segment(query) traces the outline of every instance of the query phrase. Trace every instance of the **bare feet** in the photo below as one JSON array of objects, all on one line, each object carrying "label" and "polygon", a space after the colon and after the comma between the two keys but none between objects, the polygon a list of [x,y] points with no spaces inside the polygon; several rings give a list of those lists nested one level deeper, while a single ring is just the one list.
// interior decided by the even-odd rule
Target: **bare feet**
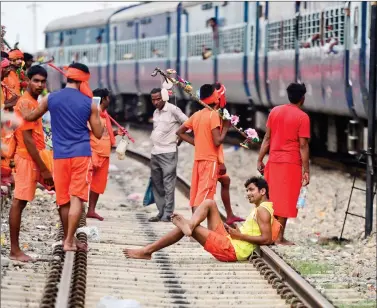
[{"label": "bare feet", "polygon": [[175,214],[175,213],[171,215],[171,219],[172,223],[180,229],[186,236],[190,236],[192,235],[192,231],[188,221],[181,215],[179,214]]},{"label": "bare feet", "polygon": [[81,251],[87,252],[88,251],[88,247],[87,244],[83,243],[76,238],[74,238],[75,242],[76,245],[78,250]]},{"label": "bare feet", "polygon": [[77,251],[76,241],[74,240],[73,242],[69,242],[66,240],[65,240],[63,245],[63,249],[65,252],[70,251]]},{"label": "bare feet", "polygon": [[95,212],[89,212],[89,210],[86,216],[88,218],[92,218],[100,220],[98,221],[102,221],[105,219],[99,215]]},{"label": "bare feet", "polygon": [[279,239],[275,241],[275,244],[278,245],[285,245],[289,246],[294,245],[296,244],[292,242],[287,240],[284,238],[281,240],[279,240]]},{"label": "bare feet", "polygon": [[20,250],[19,252],[15,253],[10,252],[9,259],[22,262],[34,262],[33,258],[27,255],[22,251]]},{"label": "bare feet", "polygon": [[124,248],[123,253],[127,258],[138,259],[143,259],[150,260],[152,256],[152,255],[146,252],[145,252],[144,248],[140,248],[142,249],[125,249]]}]

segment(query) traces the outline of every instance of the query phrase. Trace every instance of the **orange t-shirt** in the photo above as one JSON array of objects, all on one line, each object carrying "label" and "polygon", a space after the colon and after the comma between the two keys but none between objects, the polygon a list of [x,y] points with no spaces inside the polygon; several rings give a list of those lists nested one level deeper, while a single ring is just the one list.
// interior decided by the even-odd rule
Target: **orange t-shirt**
[{"label": "orange t-shirt", "polygon": [[220,118],[217,112],[205,108],[193,114],[184,124],[186,128],[193,130],[194,134],[195,142],[195,155],[194,160],[219,161],[219,148],[215,146],[212,135],[212,130],[218,127],[221,129],[222,127]]},{"label": "orange t-shirt", "polygon": [[[24,142],[23,135],[23,131],[28,130],[32,130],[32,136],[36,146],[37,150],[41,151],[41,150],[45,149],[45,143],[42,122],[42,118],[40,118],[33,122],[24,121],[22,125],[15,130],[15,136],[17,144],[16,149],[16,153],[22,157],[26,159],[32,160],[32,159],[27,150]],[[31,111],[38,107],[38,101],[31,96],[27,90],[20,98],[14,108],[16,114],[22,117],[22,116],[19,110],[20,106],[26,106]]]},{"label": "orange t-shirt", "polygon": [[[104,128],[103,134],[101,139],[97,139],[92,132],[91,130],[90,133],[90,141],[91,149],[100,156],[105,157],[109,157],[111,152],[111,143],[109,133],[106,124],[106,119],[101,117],[100,116],[100,120],[105,129]],[[90,129],[90,125],[88,124],[89,129]]]},{"label": "orange t-shirt", "polygon": [[21,95],[20,89],[21,91],[20,81],[18,76],[16,72],[12,71],[10,71],[9,76],[4,79],[4,83],[17,95],[19,96]]},{"label": "orange t-shirt", "polygon": [[267,122],[267,127],[269,127],[271,131],[270,143],[269,160],[270,162],[279,163],[288,163],[302,165],[300,150],[299,138],[310,138],[310,121],[309,116],[298,107],[292,104],[278,106],[273,108],[269,115]]}]

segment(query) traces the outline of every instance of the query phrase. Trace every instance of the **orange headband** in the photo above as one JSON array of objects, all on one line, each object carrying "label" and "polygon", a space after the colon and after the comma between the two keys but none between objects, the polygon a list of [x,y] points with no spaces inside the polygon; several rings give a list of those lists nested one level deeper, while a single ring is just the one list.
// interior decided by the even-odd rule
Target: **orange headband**
[{"label": "orange headband", "polygon": [[21,59],[19,58],[23,59],[24,58],[24,54],[19,50],[12,50],[14,51],[10,51],[8,55],[9,55],[9,59],[12,60]]},{"label": "orange headband", "polygon": [[212,94],[212,95],[204,99],[201,99],[202,102],[208,104],[206,105],[211,104],[215,103],[218,104],[219,102],[218,92],[215,90]]},{"label": "orange headband", "polygon": [[93,97],[93,94],[90,88],[90,86],[88,82],[90,78],[90,74],[75,68],[68,68],[66,74],[65,74],[67,78],[82,82],[80,86],[80,92],[81,92],[85,95],[91,98]]}]

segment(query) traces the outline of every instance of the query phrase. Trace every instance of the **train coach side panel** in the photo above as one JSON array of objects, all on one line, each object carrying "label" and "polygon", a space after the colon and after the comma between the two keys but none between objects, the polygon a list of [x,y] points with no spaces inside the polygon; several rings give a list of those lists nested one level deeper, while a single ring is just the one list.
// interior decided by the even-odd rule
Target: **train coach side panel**
[{"label": "train coach side panel", "polygon": [[226,95],[228,101],[232,103],[243,104],[248,104],[248,99],[245,92],[243,82],[243,53],[237,54],[223,54],[218,56],[218,81],[224,84],[227,90]]},{"label": "train coach side panel", "polygon": [[191,82],[194,89],[197,90],[204,84],[209,84],[214,83],[214,67],[212,58],[205,60],[203,60],[201,56],[196,56],[188,58],[188,80]]},{"label": "train coach side panel", "polygon": [[313,47],[308,49],[302,48],[300,50],[300,73],[301,81],[306,84],[307,92],[305,99],[305,107],[308,111],[317,112],[321,112],[324,107],[324,102],[322,98],[322,87],[321,80],[322,82],[321,63],[321,53],[323,52],[320,47]]},{"label": "train coach side panel", "polygon": [[141,93],[145,94],[149,94],[152,89],[155,88],[160,88],[162,84],[161,82],[161,78],[157,77],[152,77],[151,75],[155,68],[158,67],[162,69],[162,70],[166,70],[168,68],[166,64],[166,60],[153,59],[150,59],[146,60],[140,60],[139,63],[139,79],[140,89]]}]

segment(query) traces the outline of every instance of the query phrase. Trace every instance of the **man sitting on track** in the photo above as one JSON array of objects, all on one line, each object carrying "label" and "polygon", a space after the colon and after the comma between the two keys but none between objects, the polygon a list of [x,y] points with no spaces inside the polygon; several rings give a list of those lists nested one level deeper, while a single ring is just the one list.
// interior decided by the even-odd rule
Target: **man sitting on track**
[{"label": "man sitting on track", "polygon": [[[247,259],[258,245],[266,245],[272,243],[273,204],[268,201],[268,184],[263,178],[253,177],[245,181],[245,185],[249,201],[256,206],[240,229],[235,229],[223,224],[215,201],[211,200],[204,200],[193,214],[191,220],[186,220],[181,214],[172,214],[171,219],[176,228],[157,241],[142,248],[138,249],[124,249],[125,256],[129,258],[140,259],[151,259],[153,253],[178,242],[184,235],[191,236],[201,244],[205,250],[212,254],[218,261],[227,262],[242,261]],[[199,225],[207,218],[208,225],[208,229]]]}]

